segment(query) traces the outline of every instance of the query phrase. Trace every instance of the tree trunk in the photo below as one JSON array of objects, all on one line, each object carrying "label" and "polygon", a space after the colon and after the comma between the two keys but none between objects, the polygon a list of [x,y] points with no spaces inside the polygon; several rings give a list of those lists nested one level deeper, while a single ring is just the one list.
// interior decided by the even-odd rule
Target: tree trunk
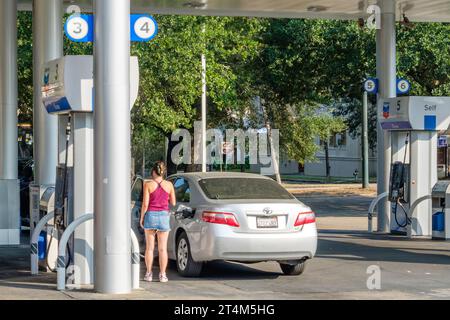
[{"label": "tree trunk", "polygon": [[144,139],[142,155],[142,161],[141,172],[142,178],[146,178],[145,172],[146,166],[146,156],[145,158],[146,150],[146,140]]},{"label": "tree trunk", "polygon": [[270,126],[269,116],[265,106],[260,102],[260,107],[263,112],[264,119],[266,130],[267,128],[268,137],[271,153],[272,163],[274,170],[274,174],[276,178],[276,181],[280,184],[282,183],[279,168],[279,164],[277,160],[277,157],[275,149],[273,148],[272,131],[271,124]]},{"label": "tree trunk", "polygon": [[328,183],[331,179],[331,169],[329,155],[329,146],[328,141],[324,141],[325,158],[326,166],[326,180]]},{"label": "tree trunk", "polygon": [[276,181],[280,184],[282,184],[279,168],[279,165],[277,157],[276,151],[273,145],[272,133],[272,129],[269,122],[267,120],[266,125],[266,127],[268,131],[269,142],[271,151],[272,164],[274,168],[274,172],[276,179]]}]

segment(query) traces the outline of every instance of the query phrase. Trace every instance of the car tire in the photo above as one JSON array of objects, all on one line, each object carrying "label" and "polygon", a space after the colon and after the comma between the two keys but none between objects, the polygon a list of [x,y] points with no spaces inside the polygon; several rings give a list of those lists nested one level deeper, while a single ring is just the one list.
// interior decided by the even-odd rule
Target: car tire
[{"label": "car tire", "polygon": [[284,274],[284,275],[295,276],[301,275],[304,271],[306,264],[305,260],[304,262],[300,262],[294,265],[288,264],[279,263],[281,269]]},{"label": "car tire", "polygon": [[195,262],[192,257],[191,252],[189,241],[186,232],[182,232],[177,239],[176,252],[176,263],[178,272],[181,276],[186,277],[195,277],[199,276],[202,270],[203,266],[203,262]]}]

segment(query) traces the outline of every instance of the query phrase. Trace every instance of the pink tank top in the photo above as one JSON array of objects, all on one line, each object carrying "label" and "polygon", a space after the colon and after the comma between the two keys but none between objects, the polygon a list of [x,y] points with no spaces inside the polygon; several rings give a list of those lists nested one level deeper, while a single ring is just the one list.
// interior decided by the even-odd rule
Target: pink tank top
[{"label": "pink tank top", "polygon": [[162,188],[161,183],[159,183],[157,189],[150,193],[149,205],[147,211],[168,211],[169,209],[169,193],[168,193]]}]

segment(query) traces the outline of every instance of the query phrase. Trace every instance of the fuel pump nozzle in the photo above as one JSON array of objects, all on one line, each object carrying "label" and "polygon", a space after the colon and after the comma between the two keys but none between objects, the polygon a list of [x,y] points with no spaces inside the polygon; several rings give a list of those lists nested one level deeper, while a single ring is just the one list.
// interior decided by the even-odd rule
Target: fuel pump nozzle
[{"label": "fuel pump nozzle", "polygon": [[72,130],[71,125],[71,115],[69,114],[66,128],[65,133],[66,137],[65,146],[65,152],[64,171],[63,175],[62,196],[63,200],[58,207],[55,208],[55,224],[59,230],[65,231],[66,225],[66,219],[67,197],[67,191],[68,161],[69,147],[71,134]]},{"label": "fuel pump nozzle", "polygon": [[[405,200],[405,189],[407,168],[406,161],[408,149],[409,141],[409,133],[407,133],[405,141],[405,151],[404,155],[403,162],[398,161],[393,164],[391,171],[390,189],[389,196],[389,201],[395,204],[393,208],[393,214],[396,222],[398,226],[402,228],[406,228],[411,222],[409,217],[407,211],[403,205],[406,201]],[[405,216],[405,221],[403,224],[398,217],[398,210],[399,206],[401,208]]]}]

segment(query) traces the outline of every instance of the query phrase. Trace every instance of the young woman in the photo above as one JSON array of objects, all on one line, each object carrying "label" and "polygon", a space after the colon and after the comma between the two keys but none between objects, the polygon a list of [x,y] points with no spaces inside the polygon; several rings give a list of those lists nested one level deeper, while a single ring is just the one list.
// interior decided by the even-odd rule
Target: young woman
[{"label": "young woman", "polygon": [[168,237],[170,230],[169,202],[175,207],[176,201],[174,188],[172,183],[163,179],[166,172],[166,167],[163,161],[159,161],[154,164],[151,173],[152,179],[144,184],[143,198],[140,221],[141,227],[145,230],[146,242],[146,246],[145,259],[147,270],[144,280],[150,282],[152,281],[152,275],[153,255],[155,243],[155,237],[157,237],[158,245],[160,271],[159,278],[160,282],[168,282],[166,271],[168,260],[167,247]]}]

